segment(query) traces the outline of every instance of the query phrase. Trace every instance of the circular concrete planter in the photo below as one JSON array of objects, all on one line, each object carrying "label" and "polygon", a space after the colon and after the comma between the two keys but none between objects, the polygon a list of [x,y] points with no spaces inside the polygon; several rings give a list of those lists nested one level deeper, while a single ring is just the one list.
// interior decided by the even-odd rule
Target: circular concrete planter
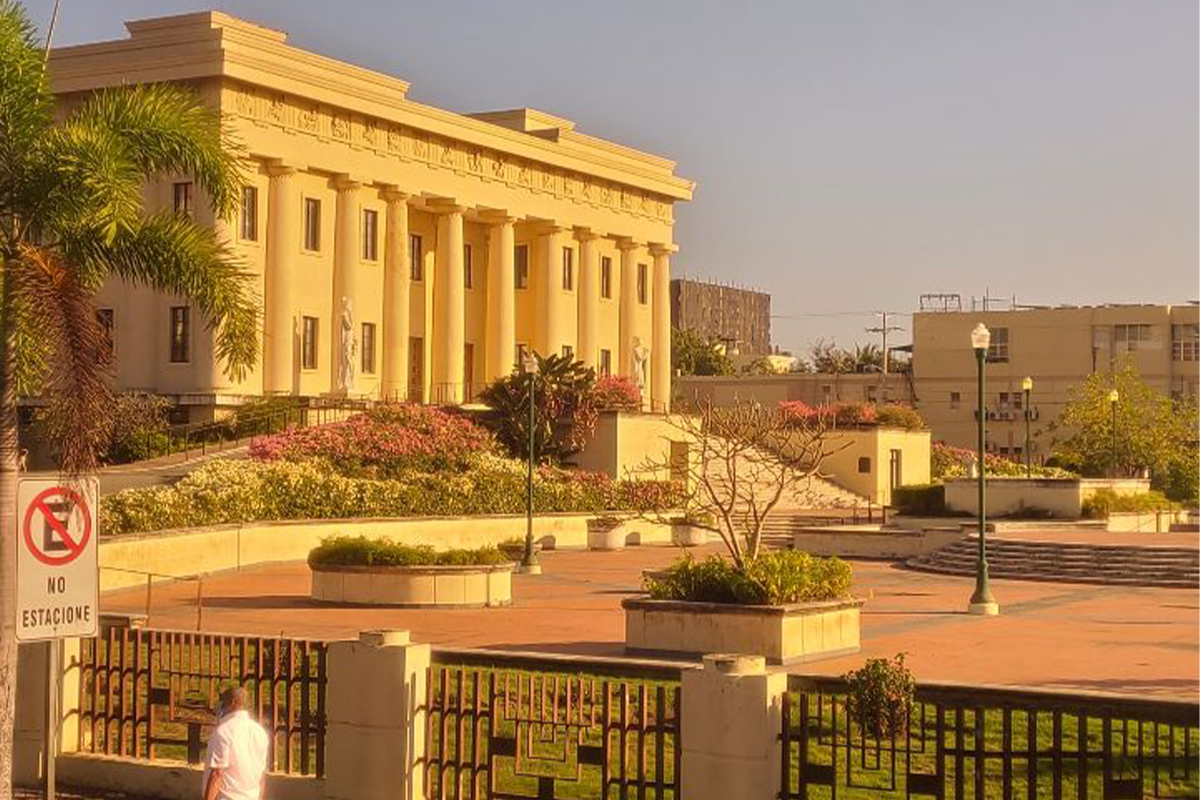
[{"label": "circular concrete planter", "polygon": [[594,520],[589,520],[588,527],[587,541],[589,550],[602,551],[611,551],[624,549],[628,536],[627,526],[624,522],[620,522],[615,525],[608,521]]},{"label": "circular concrete planter", "polygon": [[415,566],[411,567],[324,565],[312,567],[311,595],[314,600],[332,603],[419,607],[491,607],[511,605],[513,563],[497,565],[459,566]]},{"label": "circular concrete planter", "polygon": [[672,543],[677,546],[688,547],[700,546],[706,544],[708,539],[708,530],[685,522],[677,522],[671,524],[672,538]]}]

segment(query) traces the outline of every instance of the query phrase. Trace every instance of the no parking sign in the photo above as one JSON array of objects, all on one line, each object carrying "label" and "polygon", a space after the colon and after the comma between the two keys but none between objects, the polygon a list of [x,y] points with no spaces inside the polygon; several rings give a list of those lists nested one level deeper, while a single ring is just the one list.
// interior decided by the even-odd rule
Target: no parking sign
[{"label": "no parking sign", "polygon": [[18,484],[17,523],[17,638],[21,641],[35,641],[77,636],[95,636],[98,629],[98,517],[98,482],[94,477],[73,480],[43,479],[22,479]]}]

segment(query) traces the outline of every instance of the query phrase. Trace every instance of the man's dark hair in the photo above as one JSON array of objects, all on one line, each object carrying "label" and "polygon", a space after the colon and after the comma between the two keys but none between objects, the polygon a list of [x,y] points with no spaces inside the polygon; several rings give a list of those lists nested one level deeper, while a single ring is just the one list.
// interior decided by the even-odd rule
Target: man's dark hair
[{"label": "man's dark hair", "polygon": [[219,707],[222,713],[227,714],[245,708],[247,701],[245,690],[239,686],[229,686],[222,691],[219,698]]}]

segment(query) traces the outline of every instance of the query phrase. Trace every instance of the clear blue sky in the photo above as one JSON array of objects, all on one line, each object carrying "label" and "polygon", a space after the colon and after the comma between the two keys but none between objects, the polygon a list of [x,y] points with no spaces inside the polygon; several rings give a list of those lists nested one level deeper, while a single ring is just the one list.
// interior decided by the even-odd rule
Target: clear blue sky
[{"label": "clear blue sky", "polygon": [[[1184,302],[1198,298],[1198,5],[1195,0],[780,0],[208,0],[64,0],[55,44],[124,37],[123,20],[213,7],[291,32],[291,43],[410,80],[412,98],[462,112],[531,105],[572,119],[586,132],[671,157],[699,185],[694,201],[678,209],[676,274],[732,281],[772,292],[775,341],[798,350],[820,336],[846,345],[865,339],[873,308],[910,312],[923,291],[1016,296],[1019,302]],[[53,0],[29,0],[27,6],[39,25],[48,21]]]}]

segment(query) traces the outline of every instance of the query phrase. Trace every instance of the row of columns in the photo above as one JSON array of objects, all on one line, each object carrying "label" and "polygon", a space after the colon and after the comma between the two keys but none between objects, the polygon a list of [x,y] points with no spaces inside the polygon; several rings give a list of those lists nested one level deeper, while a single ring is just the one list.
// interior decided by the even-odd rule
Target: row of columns
[{"label": "row of columns", "polygon": [[[264,393],[291,393],[293,386],[295,327],[293,311],[296,243],[300,241],[299,218],[300,198],[293,166],[277,164],[269,168],[267,255],[264,283]],[[465,346],[464,207],[450,202],[428,207],[438,217],[433,287],[431,379],[440,402],[462,402]],[[638,302],[638,243],[621,239],[618,374],[632,374],[636,347],[649,345],[650,355],[646,386],[656,409],[665,410],[670,391],[669,257],[673,246],[651,244],[652,342],[637,342],[635,333]],[[409,373],[410,254],[407,193],[391,188],[381,192],[386,204],[384,240],[381,381],[382,396],[407,396]],[[485,380],[490,382],[511,372],[516,348],[515,273],[515,217],[493,212],[482,217],[489,224]],[[544,265],[537,294],[537,336],[530,344],[541,354],[557,353],[568,338],[567,324],[555,301],[561,284],[560,258],[573,229],[548,224],[538,239]],[[345,177],[337,180],[332,320],[339,319],[341,297],[356,297],[359,254],[359,181]],[[577,351],[586,366],[598,367],[600,315],[600,234],[578,227],[573,232],[580,245],[577,294]],[[347,355],[334,346],[333,388],[337,389],[340,360]]]}]

